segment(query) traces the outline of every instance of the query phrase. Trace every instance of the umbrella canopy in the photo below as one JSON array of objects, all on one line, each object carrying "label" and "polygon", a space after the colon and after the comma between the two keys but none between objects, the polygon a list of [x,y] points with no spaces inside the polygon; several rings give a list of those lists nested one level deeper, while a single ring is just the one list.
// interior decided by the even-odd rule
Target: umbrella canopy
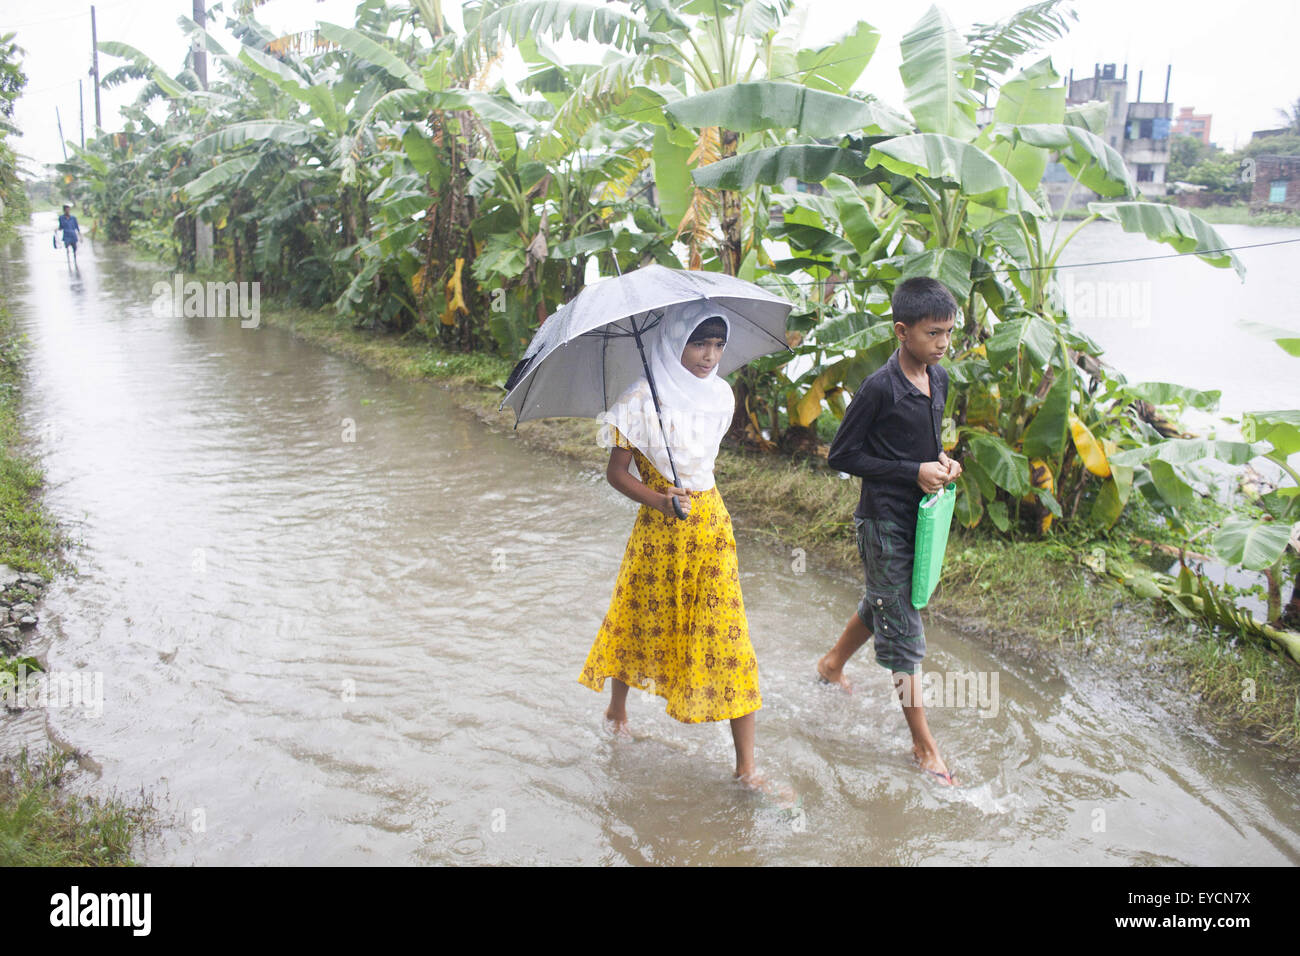
[{"label": "umbrella canopy", "polygon": [[507,383],[508,393],[500,405],[514,408],[518,421],[550,417],[595,417],[606,411],[625,389],[645,373],[639,346],[673,308],[707,299],[727,319],[730,331],[717,374],[723,377],[753,359],[788,346],[785,337],[786,320],[792,304],[750,282],[718,273],[674,270],[650,264],[622,276],[609,278],[591,285],[546,319]]}]

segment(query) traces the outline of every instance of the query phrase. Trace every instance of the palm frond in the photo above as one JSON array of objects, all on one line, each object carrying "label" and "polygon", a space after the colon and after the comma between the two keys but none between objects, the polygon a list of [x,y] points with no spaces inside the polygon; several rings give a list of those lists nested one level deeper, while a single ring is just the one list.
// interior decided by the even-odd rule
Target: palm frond
[{"label": "palm frond", "polygon": [[562,139],[575,140],[619,106],[630,96],[633,89],[641,80],[646,70],[648,58],[643,54],[615,60],[586,75],[566,100],[556,111],[551,123],[551,131]]},{"label": "palm frond", "polygon": [[[635,147],[624,156],[618,155],[609,158],[604,168],[612,174],[599,185],[596,196],[599,202],[613,204],[624,198],[631,186],[640,176],[651,160],[651,151],[642,147]],[[612,209],[601,210],[601,218],[608,219],[612,213]],[[614,173],[615,166],[622,166],[622,172]]]},{"label": "palm frond", "polygon": [[649,37],[650,31],[644,22],[629,11],[595,0],[506,0],[506,2],[492,2],[466,10],[466,31],[456,50],[456,59],[466,73],[475,71],[482,59],[498,55],[504,39],[517,43],[522,39],[531,36],[548,36],[556,40],[568,35],[575,39],[594,42],[625,51],[634,51]]},{"label": "palm frond", "polygon": [[1016,57],[1040,48],[1046,43],[1064,36],[1069,30],[1069,20],[1078,20],[1078,15],[1071,6],[1058,10],[1066,0],[1041,0],[994,24],[975,24],[966,36],[972,66],[975,70],[975,90],[982,93],[992,86],[992,77],[1003,75],[1011,68]]},{"label": "palm frond", "polygon": [[100,86],[105,89],[110,89],[131,81],[151,78],[153,70],[147,67],[134,64],[126,64],[115,68],[102,75],[100,79]]}]

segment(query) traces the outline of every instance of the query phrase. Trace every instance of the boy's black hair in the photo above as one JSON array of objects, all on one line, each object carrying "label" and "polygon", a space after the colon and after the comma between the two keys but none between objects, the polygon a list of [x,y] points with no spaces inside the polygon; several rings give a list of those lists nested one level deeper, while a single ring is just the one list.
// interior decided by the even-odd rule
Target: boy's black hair
[{"label": "boy's black hair", "polygon": [[688,338],[688,344],[708,338],[721,338],[725,345],[727,338],[727,323],[719,316],[711,316],[697,325]]},{"label": "boy's black hair", "polygon": [[892,316],[894,320],[910,327],[922,320],[932,318],[943,320],[956,316],[958,307],[954,297],[942,283],[930,277],[913,277],[899,284],[896,288],[891,301]]}]

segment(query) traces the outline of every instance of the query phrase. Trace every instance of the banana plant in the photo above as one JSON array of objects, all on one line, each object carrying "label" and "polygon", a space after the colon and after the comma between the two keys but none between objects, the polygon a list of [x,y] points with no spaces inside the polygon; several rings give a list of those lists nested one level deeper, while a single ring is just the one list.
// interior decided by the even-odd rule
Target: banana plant
[{"label": "banana plant", "polygon": [[1244,485],[1243,490],[1251,506],[1250,513],[1235,515],[1225,520],[1212,539],[1213,551],[1227,563],[1263,573],[1267,584],[1269,622],[1278,623],[1283,619],[1281,591],[1288,578],[1294,583],[1286,621],[1293,627],[1297,625],[1296,557],[1300,550],[1300,475],[1287,459],[1300,452],[1300,411],[1292,410],[1246,412],[1242,420],[1243,437],[1248,441],[1267,442],[1265,457],[1291,482],[1268,489]]},{"label": "banana plant", "polygon": [[[946,284],[966,313],[950,362],[952,435],[969,455],[959,519],[976,525],[986,513],[1000,529],[1009,530],[1025,502],[1042,531],[1063,516],[1072,517],[1084,498],[1102,523],[1112,523],[1133,485],[1110,477],[1106,451],[1165,439],[1145,422],[1133,422],[1126,411],[1141,397],[1117,392],[1094,343],[1074,329],[1052,296],[1054,267],[1081,225],[1061,238],[1061,218],[1049,218],[1039,188],[1048,162],[1056,157],[1078,182],[1118,201],[1094,204],[1092,218],[1113,218],[1122,227],[1197,255],[1214,265],[1241,268],[1212,227],[1182,210],[1140,202],[1122,161],[1089,127],[1097,112],[1094,107],[1067,108],[1060,77],[1044,59],[997,86],[992,122],[981,129],[975,122],[977,75],[991,92],[997,75],[985,46],[963,37],[939,10],[932,7],[902,40],[902,74],[914,130],[871,141],[864,159],[854,155],[851,140],[776,150],[708,172],[731,183],[749,183],[796,166],[829,182],[841,177],[882,194],[903,217],[901,239],[857,273],[886,293],[901,279],[926,274]],[[801,201],[793,223],[773,232],[800,233],[805,241],[797,255],[826,267],[846,232],[824,208]],[[1138,467],[1138,486],[1169,508],[1183,500],[1186,484],[1166,463]],[[830,389],[820,367],[788,404],[798,422],[807,421]],[[1044,4],[1028,12],[1041,17]]]}]

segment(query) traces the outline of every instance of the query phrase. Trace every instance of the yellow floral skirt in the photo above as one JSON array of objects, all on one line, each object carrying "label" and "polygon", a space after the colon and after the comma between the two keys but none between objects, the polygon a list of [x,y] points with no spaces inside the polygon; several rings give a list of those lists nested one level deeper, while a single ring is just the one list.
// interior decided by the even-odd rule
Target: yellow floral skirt
[{"label": "yellow floral skirt", "polygon": [[[691,515],[684,522],[644,505],[640,508],[622,561],[611,602],[578,680],[585,686],[601,692],[607,677],[666,698],[668,715],[685,723],[724,720],[742,716],[761,708],[756,660],[749,636],[740,587],[732,521],[716,488],[691,495]],[[643,481],[658,492],[672,487],[642,454],[634,449],[634,458]]]}]

